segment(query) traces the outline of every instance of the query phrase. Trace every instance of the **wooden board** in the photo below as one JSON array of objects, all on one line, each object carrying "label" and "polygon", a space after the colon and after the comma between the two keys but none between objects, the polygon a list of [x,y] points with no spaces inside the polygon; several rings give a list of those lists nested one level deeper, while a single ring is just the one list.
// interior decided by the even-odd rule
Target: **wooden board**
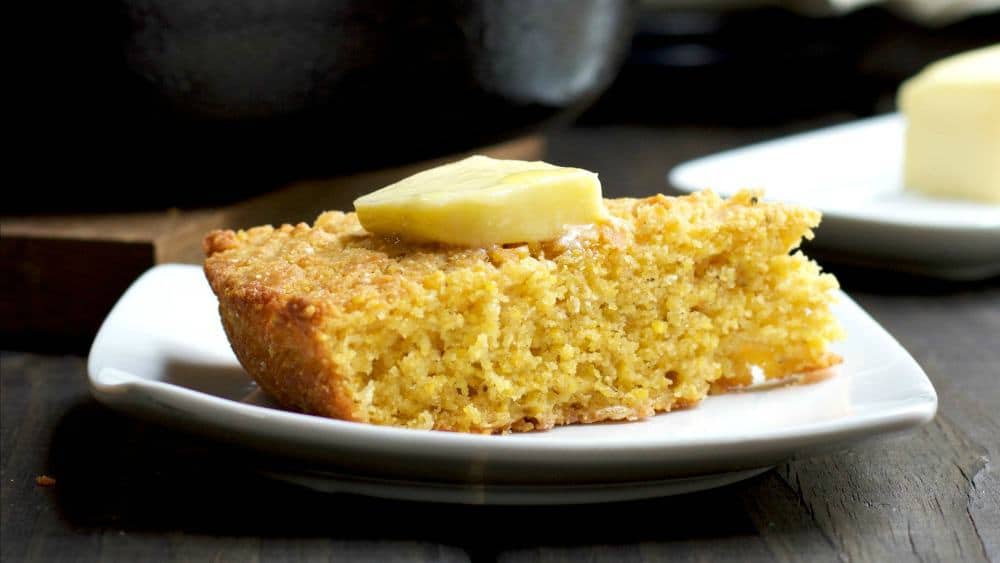
[{"label": "wooden board", "polygon": [[[85,350],[114,302],[135,278],[154,265],[173,262],[197,263],[202,260],[201,240],[208,231],[217,228],[243,228],[260,224],[311,222],[321,211],[333,209],[350,210],[355,198],[421,170],[468,155],[464,154],[336,178],[303,181],[225,208],[125,213],[17,217],[0,217],[0,267],[4,273],[0,280],[0,333],[8,342],[34,349]],[[473,151],[498,158],[541,159],[544,153],[544,140],[537,135]]]}]

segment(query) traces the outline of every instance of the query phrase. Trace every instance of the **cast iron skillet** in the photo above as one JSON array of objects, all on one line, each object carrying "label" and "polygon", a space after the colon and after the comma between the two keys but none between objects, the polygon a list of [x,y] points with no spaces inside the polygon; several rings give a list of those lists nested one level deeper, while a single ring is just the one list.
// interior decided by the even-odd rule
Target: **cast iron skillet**
[{"label": "cast iron skillet", "polygon": [[76,36],[82,86],[75,95],[92,97],[67,120],[68,150],[75,176],[99,185],[86,199],[62,198],[61,204],[118,207],[205,204],[240,198],[295,178],[323,176],[437,156],[503,140],[583,109],[612,81],[630,41],[634,7],[632,0],[488,0],[416,1],[394,0],[120,0],[113,14],[95,6],[79,9]]}]

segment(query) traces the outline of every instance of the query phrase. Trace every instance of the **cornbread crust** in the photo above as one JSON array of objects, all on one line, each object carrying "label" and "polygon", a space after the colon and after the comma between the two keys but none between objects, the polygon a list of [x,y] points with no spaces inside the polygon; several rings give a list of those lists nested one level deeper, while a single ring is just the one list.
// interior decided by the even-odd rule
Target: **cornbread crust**
[{"label": "cornbread crust", "polygon": [[573,228],[562,240],[488,248],[461,248],[411,244],[365,232],[353,213],[326,212],[314,224],[212,232],[205,238],[205,274],[219,299],[221,319],[237,357],[262,388],[284,406],[304,412],[353,421],[470,432],[524,431],[571,423],[637,419],[698,403],[706,394],[748,384],[756,367],[770,379],[820,369],[839,363],[826,344],[842,335],[829,309],[837,281],[800,253],[789,254],[820,220],[817,212],[793,206],[759,202],[755,192],[743,192],[725,201],[709,191],[687,196],[605,200],[613,219],[605,224]]}]

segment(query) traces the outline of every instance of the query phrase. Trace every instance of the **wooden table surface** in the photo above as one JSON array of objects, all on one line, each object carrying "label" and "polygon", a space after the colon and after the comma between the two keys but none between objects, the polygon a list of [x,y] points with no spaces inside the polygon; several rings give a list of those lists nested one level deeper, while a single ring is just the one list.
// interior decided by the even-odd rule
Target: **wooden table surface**
[{"label": "wooden table surface", "polygon": [[[484,507],[426,504],[313,493],[262,478],[211,443],[122,416],[97,404],[87,393],[84,357],[7,351],[2,354],[2,485],[0,556],[4,561],[99,560],[144,561],[173,560],[283,561],[318,560],[424,561],[739,560],[860,561],[1000,561],[1000,343],[1000,280],[955,284],[832,266],[846,290],[910,351],[932,379],[940,396],[939,414],[931,424],[907,434],[886,436],[827,456],[791,460],[756,478],[715,490],[647,501],[573,507]],[[844,118],[836,117],[778,128],[578,127],[551,135],[550,159],[600,170],[608,195],[642,195],[662,190],[664,173],[676,163],[695,156]],[[43,474],[56,478],[54,486],[39,486],[34,479]]]}]

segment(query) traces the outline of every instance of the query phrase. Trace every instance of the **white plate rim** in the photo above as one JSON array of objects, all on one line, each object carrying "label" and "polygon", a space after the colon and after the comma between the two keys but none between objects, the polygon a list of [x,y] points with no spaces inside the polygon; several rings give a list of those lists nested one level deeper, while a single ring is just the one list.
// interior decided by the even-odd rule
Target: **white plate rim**
[{"label": "white plate rim", "polygon": [[464,484],[382,479],[340,474],[262,470],[257,472],[269,477],[325,493],[345,493],[400,500],[479,505],[563,505],[619,502],[684,494],[724,486],[754,477],[772,469],[772,467],[760,467],[721,473],[649,481],[548,485],[535,485],[472,483]]}]

